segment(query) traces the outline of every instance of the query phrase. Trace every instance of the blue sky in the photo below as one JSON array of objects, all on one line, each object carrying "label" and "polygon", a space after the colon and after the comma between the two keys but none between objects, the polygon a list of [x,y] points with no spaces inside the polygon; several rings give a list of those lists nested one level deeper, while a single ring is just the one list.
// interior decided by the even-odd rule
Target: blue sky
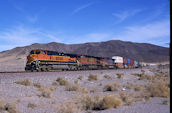
[{"label": "blue sky", "polygon": [[33,43],[41,43],[56,42],[68,44],[73,44],[89,42],[95,42],[113,40],[119,40],[136,42],[143,43],[150,43],[155,44],[160,46],[169,47],[168,43],[170,42],[170,0],[0,0],[0,51],[7,50],[16,47],[29,45]]}]

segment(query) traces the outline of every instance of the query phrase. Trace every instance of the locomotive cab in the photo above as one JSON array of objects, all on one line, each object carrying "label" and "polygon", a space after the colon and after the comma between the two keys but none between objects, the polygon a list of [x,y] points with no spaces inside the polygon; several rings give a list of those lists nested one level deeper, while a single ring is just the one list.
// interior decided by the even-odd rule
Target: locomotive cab
[{"label": "locomotive cab", "polygon": [[31,70],[35,70],[36,69],[38,64],[38,60],[37,60],[41,54],[43,52],[40,50],[32,50],[27,57],[27,61],[25,69],[27,71]]},{"label": "locomotive cab", "polygon": [[37,59],[41,53],[41,50],[32,50],[28,56],[27,57],[27,64],[33,63],[32,62],[37,60]]}]

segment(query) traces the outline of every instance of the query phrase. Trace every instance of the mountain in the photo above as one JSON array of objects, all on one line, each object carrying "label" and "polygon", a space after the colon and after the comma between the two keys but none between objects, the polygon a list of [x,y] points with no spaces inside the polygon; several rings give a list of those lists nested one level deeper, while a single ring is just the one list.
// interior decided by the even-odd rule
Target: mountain
[{"label": "mountain", "polygon": [[109,40],[111,41],[101,42],[88,43],[78,44],[66,44],[53,42],[46,44],[41,44],[37,43],[27,46],[21,47],[17,47],[13,49],[1,52],[0,53],[0,71],[3,70],[7,70],[11,69],[11,68],[15,70],[18,69],[24,69],[24,67],[26,63],[26,57],[32,49],[43,49],[56,51],[65,53],[82,54],[94,56],[106,57],[119,56],[126,57],[128,58],[146,62],[158,62],[169,61],[169,48],[159,46],[146,43],[140,43],[126,42],[118,40]]}]

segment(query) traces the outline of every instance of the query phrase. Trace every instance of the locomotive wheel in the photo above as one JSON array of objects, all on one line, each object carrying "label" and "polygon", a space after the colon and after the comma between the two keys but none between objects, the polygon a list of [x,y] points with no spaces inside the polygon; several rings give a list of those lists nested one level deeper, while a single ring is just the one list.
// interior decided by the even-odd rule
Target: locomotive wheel
[{"label": "locomotive wheel", "polygon": [[31,72],[31,70],[24,70],[27,72]]},{"label": "locomotive wheel", "polygon": [[42,67],[41,69],[40,67],[39,72],[44,71]]},{"label": "locomotive wheel", "polygon": [[45,71],[48,72],[50,70],[47,68],[45,68]]},{"label": "locomotive wheel", "polygon": [[35,71],[40,72],[41,72],[41,68],[39,68]]},{"label": "locomotive wheel", "polygon": [[38,72],[35,70],[31,70],[31,72]]}]

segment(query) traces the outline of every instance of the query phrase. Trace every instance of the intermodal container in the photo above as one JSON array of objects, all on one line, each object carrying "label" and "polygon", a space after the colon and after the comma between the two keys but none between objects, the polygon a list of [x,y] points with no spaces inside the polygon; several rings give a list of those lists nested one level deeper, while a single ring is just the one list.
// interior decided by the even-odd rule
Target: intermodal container
[{"label": "intermodal container", "polygon": [[130,61],[132,60],[128,59],[127,58],[127,63],[129,66],[131,62]]},{"label": "intermodal container", "polygon": [[134,63],[134,60],[130,60],[130,63],[133,67]]},{"label": "intermodal container", "polygon": [[127,58],[123,58],[123,63],[126,64],[127,64]]},{"label": "intermodal container", "polygon": [[117,56],[113,56],[112,58],[114,61],[114,63],[123,63],[123,57]]},{"label": "intermodal container", "polygon": [[139,65],[138,61],[135,60],[134,63],[134,67],[137,68],[139,67]]},{"label": "intermodal container", "polygon": [[131,63],[130,64],[131,68],[134,68],[134,60],[131,59],[130,61]]},{"label": "intermodal container", "polygon": [[123,63],[124,68],[128,68],[128,67],[127,63]]}]

